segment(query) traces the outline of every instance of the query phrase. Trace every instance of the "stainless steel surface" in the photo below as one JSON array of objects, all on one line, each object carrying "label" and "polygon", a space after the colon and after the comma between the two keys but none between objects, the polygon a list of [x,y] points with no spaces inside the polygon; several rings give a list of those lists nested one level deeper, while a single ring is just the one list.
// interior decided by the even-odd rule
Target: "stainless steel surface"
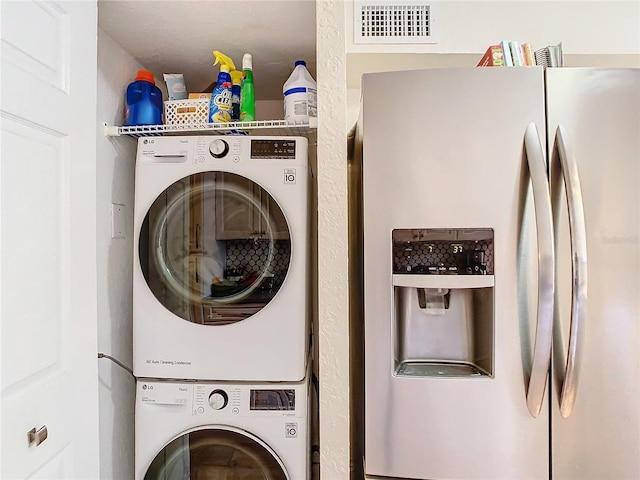
[{"label": "stainless steel surface", "polygon": [[527,406],[532,416],[537,417],[540,413],[545,395],[551,352],[554,304],[554,253],[553,230],[550,194],[547,181],[545,158],[536,124],[531,122],[527,127],[525,135],[525,149],[532,186],[535,211],[538,254],[538,289],[536,331],[531,373],[529,379],[527,391]]},{"label": "stainless steel surface", "polygon": [[[403,287],[394,287],[394,300],[395,304],[394,329],[396,337],[394,374],[398,376],[406,375],[417,376],[421,371],[424,376],[453,376],[457,373],[463,376],[468,376],[468,366],[472,367],[475,373],[493,376],[493,288],[432,289]],[[443,363],[452,368],[443,369]],[[421,306],[421,296],[425,306]],[[453,368],[457,365],[463,368]]]},{"label": "stainless steel surface", "polygon": [[398,369],[398,374],[407,376],[424,377],[430,376],[435,377],[457,377],[490,375],[487,371],[481,369],[472,363],[468,362],[453,362],[439,361],[417,362],[403,362]]},{"label": "stainless steel surface", "polygon": [[[528,169],[523,153],[523,137],[529,123],[545,124],[542,68],[523,69],[438,69],[397,73],[366,74],[363,78],[363,249],[365,365],[365,464],[366,474],[404,478],[470,479],[487,478],[547,479],[549,469],[548,410],[544,410],[534,419],[527,408],[525,363],[529,331],[522,331],[519,319],[517,263],[519,248],[520,199],[530,199]],[[493,377],[483,376],[428,377],[394,376],[394,298],[391,231],[396,228],[493,228],[495,236],[494,296]],[[402,81],[402,101],[390,98],[389,91]],[[526,222],[533,223],[533,217],[527,215]]]},{"label": "stainless steel surface", "polygon": [[[635,479],[640,478],[640,316],[640,81],[640,69],[547,69],[548,144],[552,145],[554,135],[559,125],[570,134],[573,153],[579,172],[584,206],[589,275],[588,291],[589,305],[583,325],[584,333],[581,349],[579,389],[571,417],[563,418],[556,403],[552,401],[552,475],[554,479]],[[565,207],[556,228],[559,236],[557,250],[558,288],[563,322],[568,320],[572,301],[571,292],[573,285],[568,220]],[[564,323],[560,329],[567,333],[570,326]],[[554,360],[554,368],[563,367]],[[567,346],[563,341],[563,353]]]},{"label": "stainless steel surface", "polygon": [[[554,351],[556,356],[555,370],[557,381],[560,412],[563,417],[568,417],[572,412],[576,396],[579,377],[579,357],[583,325],[586,317],[587,301],[587,254],[586,231],[579,174],[568,135],[561,125],[556,130],[556,139],[550,165],[550,174],[551,190],[555,200],[554,225],[559,225],[558,211],[560,196],[564,193],[567,202],[572,264],[572,297],[569,342],[566,356],[562,347],[562,342],[558,341]],[[559,308],[555,310],[556,320],[554,324],[558,327],[555,333],[555,338],[560,339],[562,334]],[[556,228],[555,238],[559,239],[560,235]]]},{"label": "stainless steel surface", "polygon": [[45,424],[40,429],[32,428],[27,434],[28,445],[37,447],[45,441],[48,437],[48,430]]}]

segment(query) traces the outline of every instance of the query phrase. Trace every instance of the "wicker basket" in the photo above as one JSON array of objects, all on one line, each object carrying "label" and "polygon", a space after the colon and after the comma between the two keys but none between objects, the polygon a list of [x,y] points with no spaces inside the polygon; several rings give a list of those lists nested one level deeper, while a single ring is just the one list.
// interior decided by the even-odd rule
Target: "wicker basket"
[{"label": "wicker basket", "polygon": [[196,99],[188,100],[183,100],[164,101],[164,116],[166,125],[200,125],[208,123],[209,107],[209,99]]}]

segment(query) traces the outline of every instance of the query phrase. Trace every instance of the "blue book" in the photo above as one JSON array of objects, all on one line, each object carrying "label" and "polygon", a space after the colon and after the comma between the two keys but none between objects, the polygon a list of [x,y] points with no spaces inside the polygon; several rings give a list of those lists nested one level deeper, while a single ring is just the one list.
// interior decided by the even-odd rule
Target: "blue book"
[{"label": "blue book", "polygon": [[500,42],[503,50],[504,58],[504,62],[505,66],[509,67],[513,66],[513,63],[511,51],[508,40],[504,40]]}]

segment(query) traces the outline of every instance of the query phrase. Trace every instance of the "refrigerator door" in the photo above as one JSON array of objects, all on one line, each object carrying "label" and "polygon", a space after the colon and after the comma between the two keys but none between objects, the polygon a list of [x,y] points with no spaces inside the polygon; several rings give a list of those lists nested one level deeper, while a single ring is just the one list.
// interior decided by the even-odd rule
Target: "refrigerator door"
[{"label": "refrigerator door", "polygon": [[[549,474],[549,410],[543,407],[537,418],[528,410],[527,397],[536,338],[537,273],[536,230],[528,157],[525,153],[525,135],[532,121],[544,138],[544,85],[542,68],[514,69],[488,68],[448,69],[368,74],[363,76],[362,118],[363,146],[364,319],[365,329],[365,468],[368,475],[423,479],[547,479]],[[492,323],[475,325],[488,330],[491,356],[486,374],[465,376],[446,368],[417,375],[404,375],[397,369],[398,355],[421,351],[419,347],[446,348],[444,341],[432,335],[423,341],[408,334],[428,331],[461,305],[454,294],[433,310],[443,315],[425,312],[426,293],[437,293],[438,288],[427,288],[436,275],[426,275],[407,284],[393,287],[392,232],[405,229],[492,229],[494,282],[487,295],[476,292],[466,304],[471,309],[476,302],[487,304],[481,315],[491,312]],[[397,330],[398,316],[417,311],[422,314],[418,321],[406,322],[402,337]],[[398,342],[411,342],[412,349],[397,349]],[[544,389],[545,368],[536,383]],[[464,283],[448,279],[449,288]],[[524,288],[523,278],[532,279],[528,289]],[[532,399],[531,409],[537,410],[539,400]],[[487,287],[469,289],[487,292]]]},{"label": "refrigerator door", "polygon": [[[568,225],[567,204],[564,200],[554,212],[560,236],[556,240],[558,279],[557,286],[559,315],[554,340],[554,365],[557,381],[553,387],[552,416],[552,475],[554,479],[621,479],[640,478],[640,411],[638,400],[640,396],[640,130],[640,69],[548,69],[546,75],[548,122],[548,145],[554,146],[556,132],[560,131],[567,155],[575,159],[584,209],[588,278],[585,297],[572,302],[574,311],[584,310],[583,321],[577,336],[577,351],[571,351],[571,331],[572,289],[580,288],[581,281],[572,268],[570,236],[577,234]],[[561,408],[558,400],[564,388],[564,403]]]}]

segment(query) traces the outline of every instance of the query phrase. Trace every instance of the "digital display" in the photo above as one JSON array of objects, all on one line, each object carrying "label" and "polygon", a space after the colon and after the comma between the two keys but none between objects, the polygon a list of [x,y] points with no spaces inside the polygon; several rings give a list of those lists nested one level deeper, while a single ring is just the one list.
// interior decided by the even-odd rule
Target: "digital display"
[{"label": "digital display", "polygon": [[281,390],[266,390],[250,389],[250,410],[273,411],[286,411],[295,410],[295,390],[291,389]]},{"label": "digital display", "polygon": [[493,239],[493,230],[489,228],[459,229],[443,229],[418,228],[414,229],[392,229],[392,258],[394,274],[439,275],[492,275],[494,254]]},{"label": "digital display", "polygon": [[451,246],[452,253],[456,254],[457,253],[462,253],[463,251],[463,244],[457,243],[452,243]]},{"label": "digital display", "polygon": [[277,139],[272,139],[268,140],[251,140],[251,159],[270,159],[274,158],[281,159],[291,159],[295,158],[296,150],[296,144],[295,140]]},{"label": "digital display", "polygon": [[[463,244],[455,243],[451,243],[453,244],[450,244],[451,253],[462,253],[464,248]],[[434,253],[436,250],[436,245],[434,244],[427,244],[426,247],[428,253]]]}]

